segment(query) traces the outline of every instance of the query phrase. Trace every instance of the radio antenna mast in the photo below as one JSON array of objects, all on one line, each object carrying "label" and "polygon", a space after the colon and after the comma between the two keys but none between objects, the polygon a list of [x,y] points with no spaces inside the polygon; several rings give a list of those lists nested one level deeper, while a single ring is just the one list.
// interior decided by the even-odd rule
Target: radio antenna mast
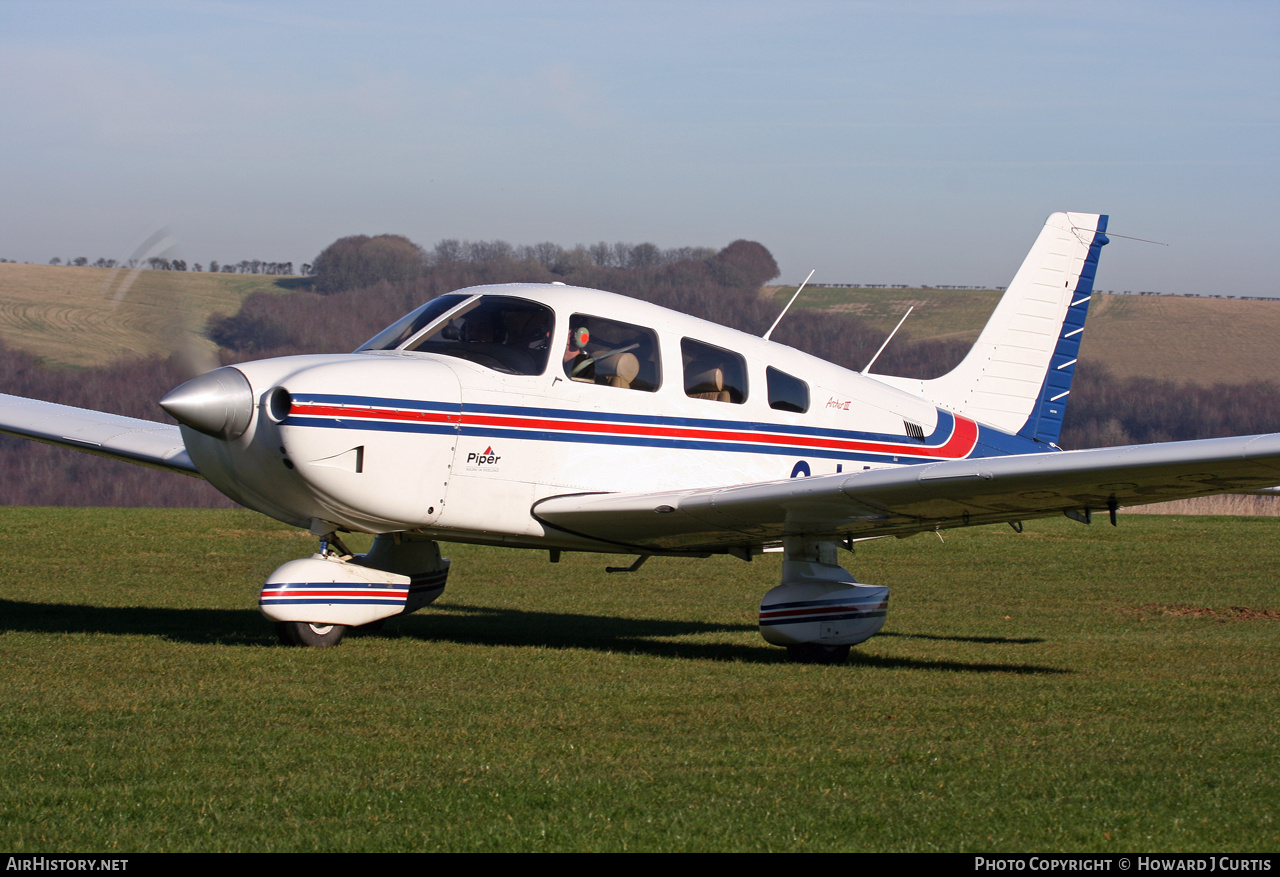
[{"label": "radio antenna mast", "polygon": [[885,340],[860,374],[867,375],[871,367],[889,343],[914,308],[914,306],[910,306],[904,315],[894,329]]},{"label": "radio antenna mast", "polygon": [[780,322],[805,286],[817,270],[813,269],[802,283],[797,289],[795,293],[771,326],[762,337],[765,340],[769,340],[771,334]]}]

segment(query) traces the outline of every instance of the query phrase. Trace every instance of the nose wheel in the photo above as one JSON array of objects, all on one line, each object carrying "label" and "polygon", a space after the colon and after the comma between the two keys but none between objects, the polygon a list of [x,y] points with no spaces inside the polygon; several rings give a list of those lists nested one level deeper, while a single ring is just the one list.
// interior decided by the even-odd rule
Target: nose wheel
[{"label": "nose wheel", "polygon": [[315,624],[307,622],[276,622],[275,627],[280,644],[287,646],[303,646],[317,648],[331,647],[337,645],[342,639],[347,629],[345,625],[329,624]]}]

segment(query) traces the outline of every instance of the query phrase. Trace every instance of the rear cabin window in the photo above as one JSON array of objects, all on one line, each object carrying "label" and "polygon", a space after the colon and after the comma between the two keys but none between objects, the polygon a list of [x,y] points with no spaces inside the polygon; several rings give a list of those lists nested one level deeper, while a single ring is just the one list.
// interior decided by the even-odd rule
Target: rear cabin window
[{"label": "rear cabin window", "polygon": [[767,367],[766,374],[770,407],[777,410],[804,413],[809,409],[809,389],[806,382],[772,367]]},{"label": "rear cabin window", "polygon": [[648,328],[585,314],[575,314],[570,318],[568,332],[562,350],[562,363],[565,375],[575,381],[649,392],[657,391],[661,383],[661,370],[656,334]]},{"label": "rear cabin window", "polygon": [[740,404],[747,398],[746,366],[744,358],[733,352],[685,337],[681,344],[685,391],[688,397]]}]

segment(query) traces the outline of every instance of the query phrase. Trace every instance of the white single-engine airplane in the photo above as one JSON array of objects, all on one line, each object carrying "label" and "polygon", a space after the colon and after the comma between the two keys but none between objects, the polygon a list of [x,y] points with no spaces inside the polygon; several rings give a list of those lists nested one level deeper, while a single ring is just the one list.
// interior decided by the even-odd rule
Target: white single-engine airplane
[{"label": "white single-engine airplane", "polygon": [[[1261,488],[1280,483],[1280,434],[1063,452],[1056,448],[1106,226],[1106,216],[1057,212],[1049,219],[970,353],[952,372],[930,381],[851,372],[794,349],[627,297],[557,284],[513,284],[462,289],[424,304],[350,354],[293,356],[217,368],[173,390],[160,403],[181,427],[0,395],[0,432],[203,477],[232,500],[320,537],[319,552],[277,568],[261,591],[260,606],[286,644],[335,645],[346,630],[419,609],[442,594],[449,566],[438,540],[550,550],[637,554],[633,569],[649,556],[728,553],[746,560],[765,550],[783,550],[782,582],[765,595],[758,610],[761,634],[800,661],[839,662],[884,624],[889,589],[858,583],[838,562],[837,549],[864,538],[914,533],[1062,514],[1086,522],[1100,510],[1178,498]],[[337,534],[352,531],[377,534],[369,554],[351,557]]]}]

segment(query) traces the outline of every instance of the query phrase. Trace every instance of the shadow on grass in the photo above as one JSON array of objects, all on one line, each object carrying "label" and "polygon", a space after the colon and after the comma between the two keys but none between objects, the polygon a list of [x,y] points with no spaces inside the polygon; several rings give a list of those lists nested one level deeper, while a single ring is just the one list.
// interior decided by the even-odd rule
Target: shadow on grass
[{"label": "shadow on grass", "polygon": [[1021,638],[1013,638],[994,636],[983,636],[979,637],[965,636],[947,636],[926,634],[885,631],[876,635],[880,637],[892,637],[950,642],[960,642],[980,644],[1009,644],[1016,645],[1041,643],[1046,641],[1042,638],[1025,637]]},{"label": "shadow on grass", "polygon": [[[593,649],[604,652],[625,652],[681,659],[771,664],[788,661],[785,650],[759,642],[758,646],[721,643],[667,642],[663,638],[723,633],[756,632],[756,625],[720,624],[662,619],[649,619],[536,612],[449,603],[437,606],[437,610],[393,620],[387,631],[393,635],[431,641],[448,641],[461,644]],[[958,671],[1061,674],[1073,671],[1027,664],[924,660],[882,657],[860,654],[855,647],[848,666]],[[997,643],[1010,643],[1019,641],[991,638]]]},{"label": "shadow on grass", "polygon": [[[390,619],[385,635],[425,641],[473,645],[575,649],[642,654],[674,659],[772,664],[787,662],[785,650],[760,643],[753,645],[722,643],[672,642],[671,638],[756,631],[754,625],[540,612],[449,604],[414,615]],[[134,607],[106,607],[0,600],[0,634],[16,631],[57,634],[150,635],[177,642],[245,646],[273,646],[277,641],[272,626],[255,610],[185,609]],[[1060,674],[1072,671],[1026,664],[925,660],[867,655],[855,650],[847,666],[948,671]],[[946,639],[924,635],[890,634],[898,636]]]},{"label": "shadow on grass", "polygon": [[1075,675],[1075,670],[1030,664],[996,663],[930,660],[872,655],[859,651],[856,646],[851,653],[847,666],[886,669],[905,669],[989,673],[1007,673],[1021,675]]},{"label": "shadow on grass", "polygon": [[0,600],[0,633],[16,632],[127,635],[145,635],[162,637],[173,641],[197,644],[262,645],[277,642],[274,629],[258,612],[251,610],[184,609],[144,607],[112,607]]}]

